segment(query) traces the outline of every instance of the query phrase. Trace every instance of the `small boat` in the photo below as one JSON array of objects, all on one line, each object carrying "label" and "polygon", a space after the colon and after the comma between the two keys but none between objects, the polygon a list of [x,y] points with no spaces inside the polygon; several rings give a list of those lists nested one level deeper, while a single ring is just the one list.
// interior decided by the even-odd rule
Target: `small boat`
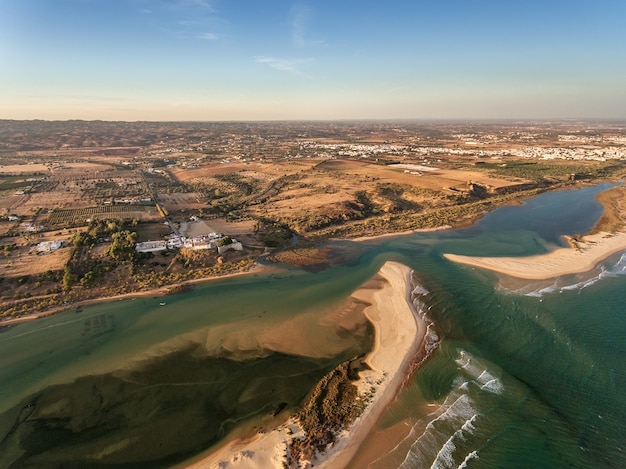
[{"label": "small boat", "polygon": [[160,302],[160,306],[164,306],[167,304],[164,302]]}]

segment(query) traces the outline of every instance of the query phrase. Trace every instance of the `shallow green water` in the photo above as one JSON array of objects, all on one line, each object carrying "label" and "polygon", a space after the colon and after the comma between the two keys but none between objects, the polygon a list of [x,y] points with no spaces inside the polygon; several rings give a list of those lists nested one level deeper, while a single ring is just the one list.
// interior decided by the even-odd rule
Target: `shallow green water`
[{"label": "shallow green water", "polygon": [[[99,305],[10,328],[0,333],[0,460],[2,466],[64,467],[106,464],[121,467],[163,467],[202,451],[242,421],[267,423],[268,416],[283,405],[296,406],[310,387],[329,367],[369,346],[367,330],[352,335],[322,320],[389,259],[408,264],[429,292],[426,297],[441,340],[439,346],[380,425],[406,421],[416,429],[404,443],[380,458],[374,467],[620,467],[626,465],[624,426],[626,407],[622,394],[626,380],[626,275],[622,275],[626,259],[617,256],[593,274],[528,285],[523,294],[501,289],[496,275],[449,263],[440,256],[445,252],[474,255],[529,255],[558,246],[560,235],[586,232],[602,213],[592,196],[603,187],[541,195],[522,206],[499,208],[468,229],[415,235],[362,244],[341,241],[334,244],[343,264],[320,273],[307,273],[294,269],[212,283],[166,299],[136,299]],[[297,339],[320,354],[315,358],[275,352],[254,339],[291,325],[307,332]]]},{"label": "shallow green water", "polygon": [[[479,270],[445,263],[432,254],[425,263],[422,255],[410,264],[424,274],[426,285],[431,291],[432,305],[431,313],[443,338],[437,351],[415,376],[413,388],[407,391],[383,425],[389,426],[411,415],[409,422],[417,430],[402,445],[379,460],[375,467],[467,467],[490,468],[513,467],[625,467],[626,438],[623,433],[626,410],[623,390],[626,383],[626,271],[626,256],[617,255],[594,272],[584,276],[568,276],[556,282],[530,284],[524,295],[498,288],[496,276]],[[591,196],[595,189],[542,195],[522,207],[510,207],[495,211],[470,229],[437,235],[436,252],[453,252],[474,255],[524,255],[542,252],[546,246],[557,243],[559,234],[586,232],[600,215]],[[425,402],[444,404],[429,414],[423,410]]]}]

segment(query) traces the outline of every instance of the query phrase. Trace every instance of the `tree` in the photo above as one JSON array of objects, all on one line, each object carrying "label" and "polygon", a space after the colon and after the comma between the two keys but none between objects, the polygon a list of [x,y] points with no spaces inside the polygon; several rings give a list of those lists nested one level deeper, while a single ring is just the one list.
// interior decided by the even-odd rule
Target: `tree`
[{"label": "tree", "polygon": [[63,282],[63,284],[65,291],[69,291],[74,283],[78,280],[78,278],[76,274],[72,273],[71,267],[67,264],[64,269]]},{"label": "tree", "polygon": [[126,230],[123,230],[112,234],[111,239],[111,245],[109,249],[109,255],[116,260],[123,262],[132,260],[135,258],[136,252],[135,248],[137,237],[137,233]]},{"label": "tree", "polygon": [[224,246],[229,245],[233,243],[233,241],[230,237],[226,236],[226,237],[221,238],[218,243],[219,246]]}]

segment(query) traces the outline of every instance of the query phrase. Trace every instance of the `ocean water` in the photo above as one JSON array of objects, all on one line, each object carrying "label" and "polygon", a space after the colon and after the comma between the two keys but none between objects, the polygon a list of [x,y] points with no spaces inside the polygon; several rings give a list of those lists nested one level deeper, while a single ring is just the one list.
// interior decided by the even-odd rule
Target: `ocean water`
[{"label": "ocean water", "polygon": [[589,274],[562,277],[556,281],[520,284],[481,270],[449,263],[441,255],[448,252],[471,255],[531,255],[561,245],[560,235],[583,233],[591,228],[603,210],[593,196],[608,185],[541,195],[521,205],[497,209],[469,228],[411,235],[364,243],[340,242],[331,243],[341,263],[316,274],[282,266],[267,273],[214,282],[168,298],[146,298],[95,305],[0,331],[0,467],[168,467],[204,451],[234,432],[257,431],[299,404],[315,381],[338,362],[369,349],[372,333],[346,298],[390,259],[413,267],[422,308],[433,322],[438,344],[429,359],[421,366],[369,438],[375,451],[363,451],[351,466],[381,468],[626,467],[626,365],[626,255],[615,255]]}]

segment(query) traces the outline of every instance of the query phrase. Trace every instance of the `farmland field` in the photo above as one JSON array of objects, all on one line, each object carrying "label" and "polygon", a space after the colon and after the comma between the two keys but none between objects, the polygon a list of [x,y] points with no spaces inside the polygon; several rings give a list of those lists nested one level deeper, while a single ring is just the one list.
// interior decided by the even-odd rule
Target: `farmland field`
[{"label": "farmland field", "polygon": [[121,205],[107,205],[101,206],[73,209],[68,209],[54,210],[48,214],[45,223],[50,226],[68,226],[83,225],[87,223],[89,219],[121,219],[136,218],[140,220],[150,220],[157,219],[159,216],[155,207],[147,206]]},{"label": "farmland field", "polygon": [[0,272],[2,276],[11,277],[40,274],[48,270],[58,270],[63,269],[63,267],[68,260],[71,254],[71,248],[65,247],[53,252],[44,254],[38,254],[35,249],[29,249],[27,248],[21,249],[15,254],[8,257],[0,257]]}]

